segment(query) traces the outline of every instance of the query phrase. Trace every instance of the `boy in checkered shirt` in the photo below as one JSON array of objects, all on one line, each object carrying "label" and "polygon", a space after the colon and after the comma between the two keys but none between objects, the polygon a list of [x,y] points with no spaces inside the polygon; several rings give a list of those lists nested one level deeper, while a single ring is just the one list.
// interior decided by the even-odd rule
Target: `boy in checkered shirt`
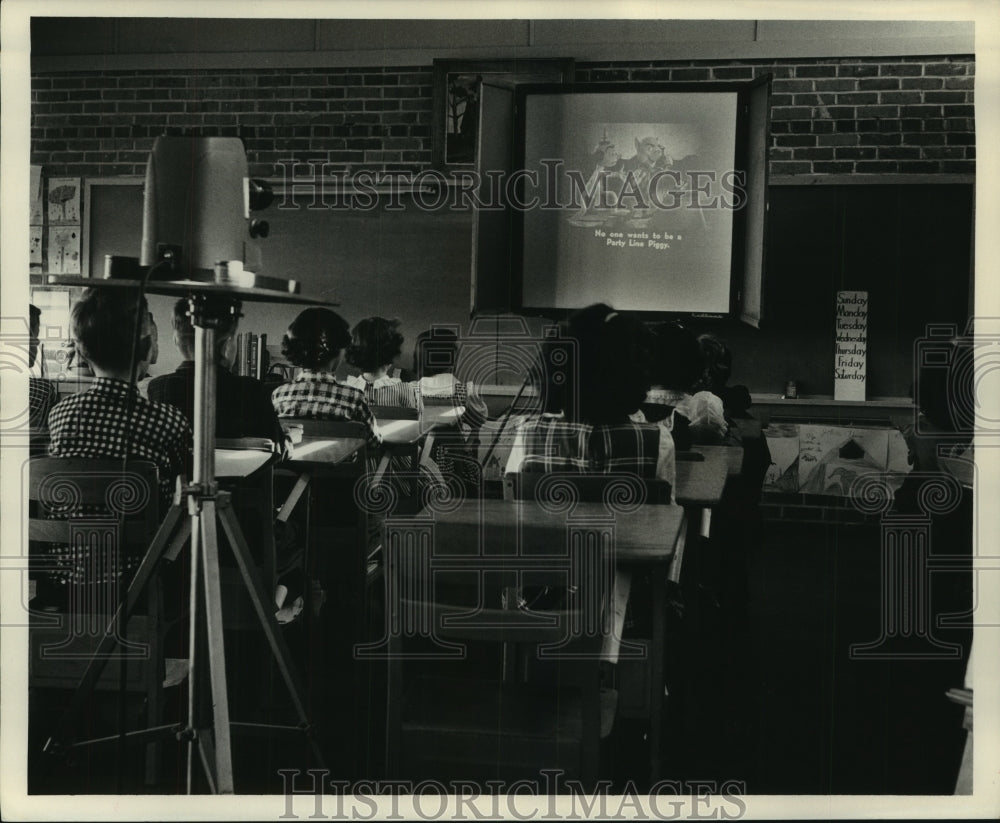
[{"label": "boy in checkered shirt", "polygon": [[172,406],[144,399],[131,381],[133,338],[137,311],[142,325],[138,347],[134,354],[137,361],[137,376],[143,376],[151,360],[153,345],[150,317],[144,297],[138,307],[133,289],[87,289],[72,311],[72,329],[78,351],[94,370],[96,377],[89,390],[63,399],[50,412],[48,422],[51,440],[50,455],[62,457],[123,458],[150,460],[159,467],[161,495],[165,503],[171,500],[176,476],[186,471],[190,463],[193,437],[190,426],[181,412]]},{"label": "boy in checkered shirt", "polygon": [[[93,369],[96,376],[89,390],[65,398],[52,409],[47,420],[51,438],[49,452],[53,457],[109,459],[132,460],[150,460],[158,466],[161,515],[172,500],[176,477],[190,469],[193,433],[182,413],[172,406],[143,399],[132,379],[133,356],[136,362],[136,376],[143,376],[153,356],[154,346],[152,323],[145,299],[137,300],[136,291],[124,288],[87,289],[72,310],[72,330],[77,350]],[[73,546],[50,546],[49,572],[38,581],[42,602],[63,603],[70,585],[107,584],[115,574],[126,583],[141,562],[141,554],[132,551],[117,560],[117,569],[89,569],[94,559]],[[49,516],[61,518],[97,517],[102,513],[79,505],[73,508],[50,507]],[[133,353],[133,335],[137,322],[140,326],[140,339]]]}]

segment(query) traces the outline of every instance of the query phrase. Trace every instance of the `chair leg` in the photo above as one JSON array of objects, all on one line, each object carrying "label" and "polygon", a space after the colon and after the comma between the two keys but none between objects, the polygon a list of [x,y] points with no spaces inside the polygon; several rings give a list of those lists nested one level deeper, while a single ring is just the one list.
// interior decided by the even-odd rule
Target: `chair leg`
[{"label": "chair leg", "polygon": [[[157,578],[149,589],[147,610],[149,624],[147,632],[149,644],[149,658],[146,663],[147,727],[160,726],[163,710],[163,680],[165,676],[163,635],[163,614],[162,591],[160,582]],[[146,745],[145,760],[145,785],[150,786],[155,785],[159,776],[161,745],[155,741]]]},{"label": "chair leg", "polygon": [[593,682],[585,685],[581,736],[580,771],[582,780],[585,786],[590,787],[596,785],[599,773],[601,730],[601,716],[599,672],[593,672]]},{"label": "chair leg", "polygon": [[400,660],[391,658],[388,662],[387,685],[386,730],[385,777],[391,779],[398,776],[400,770],[402,735],[402,691],[400,679],[402,675]]}]

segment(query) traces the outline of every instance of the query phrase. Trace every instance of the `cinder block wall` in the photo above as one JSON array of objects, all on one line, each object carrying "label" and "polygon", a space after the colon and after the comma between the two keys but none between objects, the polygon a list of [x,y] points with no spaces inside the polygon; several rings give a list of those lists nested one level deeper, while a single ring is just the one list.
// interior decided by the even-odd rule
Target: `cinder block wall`
[{"label": "cinder block wall", "polygon": [[[31,163],[43,166],[48,176],[142,175],[154,137],[165,132],[243,137],[252,175],[260,177],[281,176],[283,161],[328,165],[326,173],[373,171],[418,171],[428,168],[431,160],[431,67],[226,70],[152,70],[35,73],[32,78]],[[947,57],[849,58],[806,60],[577,63],[577,82],[645,82],[746,80],[772,73],[771,175],[852,174],[967,174],[975,171],[974,60],[970,55]]]}]

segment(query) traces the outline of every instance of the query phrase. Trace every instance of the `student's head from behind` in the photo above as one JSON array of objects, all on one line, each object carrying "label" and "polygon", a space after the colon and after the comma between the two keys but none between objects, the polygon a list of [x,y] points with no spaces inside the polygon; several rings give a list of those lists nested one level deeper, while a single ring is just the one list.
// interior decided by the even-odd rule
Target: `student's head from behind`
[{"label": "student's head from behind", "polygon": [[[193,360],[195,356],[195,329],[191,321],[189,300],[181,297],[174,304],[172,317],[173,341],[185,360]],[[215,329],[215,346],[217,363],[228,369],[232,364],[235,354],[235,342],[239,316],[234,312],[230,314],[223,314],[218,325]]]},{"label": "student's head from behind", "polygon": [[133,335],[137,315],[141,323],[139,343],[135,353],[138,376],[143,374],[151,359],[153,350],[152,325],[148,308],[144,297],[137,303],[137,293],[131,289],[93,288],[86,290],[73,307],[71,319],[73,337],[80,352],[98,375],[128,379],[132,363]]},{"label": "student's head from behind", "polygon": [[592,305],[576,311],[558,326],[557,333],[543,337],[538,356],[530,371],[531,382],[540,396],[540,411],[548,413],[563,413],[569,420],[580,420],[582,380],[585,371],[593,370],[600,339],[599,331],[607,317],[615,313],[606,303]]},{"label": "student's head from behind", "polygon": [[678,323],[670,321],[658,324],[654,326],[649,368],[652,384],[675,391],[690,392],[702,379],[705,368],[703,354],[697,338],[693,333]]},{"label": "student's head from behind", "polygon": [[457,360],[458,336],[452,328],[433,328],[419,334],[414,348],[413,370],[418,378],[431,377],[440,374],[454,373]]},{"label": "student's head from behind", "polygon": [[404,339],[398,328],[400,324],[398,320],[389,320],[376,316],[360,320],[352,331],[352,340],[346,354],[347,363],[367,373],[373,373],[392,364],[401,352]]},{"label": "student's head from behind", "polygon": [[301,312],[289,327],[282,340],[282,354],[292,365],[315,370],[335,371],[346,347],[352,342],[348,323],[340,315],[326,308],[310,308]]},{"label": "student's head from behind", "polygon": [[712,334],[703,334],[697,337],[704,361],[704,370],[703,377],[700,383],[705,389],[721,388],[725,386],[730,378],[732,369],[732,353],[724,341]]},{"label": "student's head from behind", "polygon": [[567,393],[567,416],[596,425],[620,424],[639,408],[649,388],[649,378],[647,369],[649,336],[644,326],[632,316],[619,313],[605,304],[595,304],[572,314],[566,322],[566,334],[575,344],[576,368],[567,383],[576,383],[576,389]]}]

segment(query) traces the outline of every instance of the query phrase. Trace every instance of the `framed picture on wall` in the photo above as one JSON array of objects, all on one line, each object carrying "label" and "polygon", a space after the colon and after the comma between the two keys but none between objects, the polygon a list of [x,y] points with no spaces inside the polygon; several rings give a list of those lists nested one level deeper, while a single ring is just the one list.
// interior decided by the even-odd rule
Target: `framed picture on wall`
[{"label": "framed picture on wall", "polygon": [[574,60],[570,58],[551,59],[493,60],[482,61],[443,59],[434,60],[433,73],[432,165],[439,170],[471,168],[475,165],[476,155],[480,88],[484,80],[492,84],[514,86],[521,83],[556,82],[572,82],[574,77]]}]

